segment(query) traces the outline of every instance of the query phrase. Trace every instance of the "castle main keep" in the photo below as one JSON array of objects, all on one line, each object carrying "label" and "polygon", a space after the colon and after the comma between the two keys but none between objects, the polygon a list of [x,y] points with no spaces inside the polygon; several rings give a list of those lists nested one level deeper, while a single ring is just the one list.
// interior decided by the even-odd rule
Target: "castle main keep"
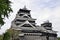
[{"label": "castle main keep", "polygon": [[42,26],[36,25],[35,20],[37,19],[32,18],[30,12],[32,10],[28,10],[26,7],[26,5],[24,8],[20,9],[19,10],[17,14],[16,15],[15,19],[12,21],[11,28],[12,29],[16,31],[17,35],[15,34],[12,38],[12,40],[57,40],[57,35],[56,31],[53,31],[52,28],[52,23],[48,22],[50,21],[45,22],[42,24],[40,25]]}]

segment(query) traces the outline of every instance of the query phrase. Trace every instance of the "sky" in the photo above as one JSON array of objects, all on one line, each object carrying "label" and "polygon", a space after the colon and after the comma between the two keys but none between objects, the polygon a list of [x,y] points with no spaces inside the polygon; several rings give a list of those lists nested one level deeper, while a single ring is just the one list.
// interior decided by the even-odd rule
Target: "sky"
[{"label": "sky", "polygon": [[60,37],[60,0],[9,0],[13,3],[11,3],[12,10],[13,8],[13,13],[11,13],[9,14],[9,18],[8,19],[6,18],[4,19],[5,23],[1,28],[0,30],[0,34],[4,33],[5,31],[11,27],[11,23],[14,19],[15,18],[17,13],[19,9],[24,7],[26,4],[27,9],[31,10],[31,14],[32,18],[36,18],[37,20],[36,21],[37,25],[42,25],[40,24],[47,20],[49,20],[52,24],[52,26],[53,30],[57,31],[58,37]]}]

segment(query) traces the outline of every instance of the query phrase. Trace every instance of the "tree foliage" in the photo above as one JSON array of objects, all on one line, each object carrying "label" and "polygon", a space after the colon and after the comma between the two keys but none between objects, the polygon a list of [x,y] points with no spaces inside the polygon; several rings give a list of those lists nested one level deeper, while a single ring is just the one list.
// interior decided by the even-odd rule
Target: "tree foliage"
[{"label": "tree foliage", "polygon": [[8,29],[6,33],[4,33],[3,40],[10,40],[13,34],[14,33],[12,29]]},{"label": "tree foliage", "polygon": [[8,0],[0,0],[0,25],[3,25],[4,23],[3,19],[6,17],[8,17],[9,13],[12,12],[11,6],[10,3],[12,3]]},{"label": "tree foliage", "polygon": [[10,33],[8,32],[7,31],[4,35],[3,40],[10,40]]},{"label": "tree foliage", "polygon": [[60,40],[60,37],[58,37],[58,40]]},{"label": "tree foliage", "polygon": [[3,35],[0,35],[0,40],[3,40]]},{"label": "tree foliage", "polygon": [[19,35],[20,31],[17,31],[13,29],[8,29],[1,37],[0,35],[0,40],[13,40],[18,38],[18,33]]}]

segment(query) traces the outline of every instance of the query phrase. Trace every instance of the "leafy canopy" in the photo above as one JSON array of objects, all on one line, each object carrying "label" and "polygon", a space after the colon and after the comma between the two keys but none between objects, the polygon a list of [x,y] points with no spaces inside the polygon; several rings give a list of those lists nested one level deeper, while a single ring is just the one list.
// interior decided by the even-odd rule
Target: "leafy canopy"
[{"label": "leafy canopy", "polygon": [[10,40],[13,35],[14,34],[13,29],[8,29],[7,32],[4,33],[3,40]]},{"label": "leafy canopy", "polygon": [[10,33],[8,32],[7,31],[4,35],[3,40],[10,40]]},{"label": "leafy canopy", "polygon": [[11,6],[10,3],[12,3],[8,0],[0,0],[0,25],[4,25],[4,20],[2,20],[6,17],[8,17],[9,13],[12,12]]}]

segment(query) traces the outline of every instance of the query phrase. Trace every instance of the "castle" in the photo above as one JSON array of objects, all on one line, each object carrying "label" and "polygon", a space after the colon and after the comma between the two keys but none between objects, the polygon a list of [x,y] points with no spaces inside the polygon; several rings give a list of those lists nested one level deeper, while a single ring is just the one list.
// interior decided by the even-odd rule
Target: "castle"
[{"label": "castle", "polygon": [[31,16],[30,11],[32,10],[28,10],[25,5],[24,8],[20,9],[19,9],[18,13],[17,13],[15,18],[12,22],[11,27],[13,29],[17,32],[18,35],[16,37],[16,34],[13,38],[13,40],[57,40],[57,35],[56,31],[53,31],[52,28],[52,23],[48,22],[50,21],[45,22],[42,24],[40,25],[42,26],[36,25],[35,20],[37,19],[33,19]]}]

